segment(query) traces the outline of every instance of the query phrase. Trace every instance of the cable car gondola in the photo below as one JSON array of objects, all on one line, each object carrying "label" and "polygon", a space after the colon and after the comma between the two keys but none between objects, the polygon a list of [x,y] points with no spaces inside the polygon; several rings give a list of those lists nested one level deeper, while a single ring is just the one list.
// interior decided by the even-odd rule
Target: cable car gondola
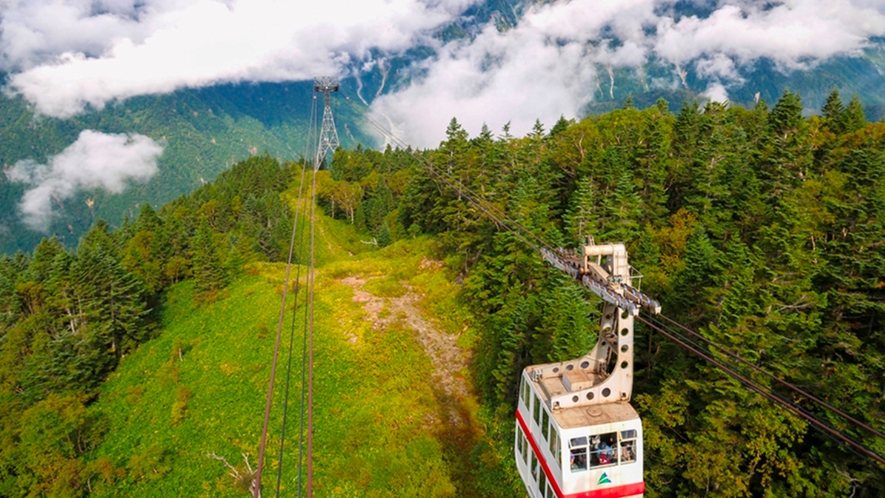
[{"label": "cable car gondola", "polygon": [[591,237],[581,256],[541,251],[545,259],[574,277],[603,298],[604,304],[597,344],[589,353],[578,359],[563,362],[527,366],[522,373],[516,417],[516,433],[514,451],[518,471],[531,498],[597,498],[642,497],[644,492],[642,426],[640,417],[629,403],[632,391],[633,353],[633,321],[641,305],[656,313],[660,311],[659,305],[631,286],[631,273],[624,244],[595,245]]}]

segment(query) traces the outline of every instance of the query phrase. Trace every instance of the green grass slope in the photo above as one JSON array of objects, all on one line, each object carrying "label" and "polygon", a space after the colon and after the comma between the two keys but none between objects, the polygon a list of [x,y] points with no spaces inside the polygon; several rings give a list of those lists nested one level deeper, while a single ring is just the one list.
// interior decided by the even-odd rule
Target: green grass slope
[{"label": "green grass slope", "polygon": [[[456,287],[432,255],[432,243],[425,239],[403,241],[386,248],[353,255],[346,245],[360,244],[347,225],[321,217],[316,242],[320,265],[316,273],[314,346],[315,350],[314,483],[317,496],[485,496],[483,478],[478,478],[469,455],[478,454],[492,469],[504,465],[486,445],[476,399],[470,394],[467,352],[472,345],[469,318],[455,302]],[[162,334],[124,359],[91,409],[106,415],[109,428],[102,445],[89,456],[98,470],[89,484],[95,496],[246,496],[243,486],[232,477],[220,456],[245,474],[244,454],[255,467],[272,357],[285,267],[277,263],[250,267],[249,275],[235,282],[218,300],[195,307],[193,287],[186,283],[169,291],[163,310]],[[300,292],[296,308],[295,347],[282,479],[283,493],[291,495],[296,492],[300,385],[300,361],[306,293]],[[263,484],[264,494],[272,493],[279,464],[277,449],[281,426],[286,356],[281,353]],[[282,341],[287,344],[292,319],[291,292]],[[304,284],[304,268],[298,271]]]}]

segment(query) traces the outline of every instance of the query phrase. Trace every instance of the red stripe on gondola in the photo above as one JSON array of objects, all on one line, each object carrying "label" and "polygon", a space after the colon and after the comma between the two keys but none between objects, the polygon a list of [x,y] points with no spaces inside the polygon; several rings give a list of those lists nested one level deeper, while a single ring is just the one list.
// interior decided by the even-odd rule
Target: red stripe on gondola
[{"label": "red stripe on gondola", "polygon": [[548,464],[545,459],[543,454],[540,450],[519,410],[517,408],[516,417],[518,422],[532,447],[536,457],[539,461],[547,477],[557,498],[619,498],[623,497],[643,494],[645,490],[645,486],[644,482],[635,483],[576,493],[568,495],[564,495],[558,483],[554,478]]},{"label": "red stripe on gondola", "polygon": [[607,488],[566,495],[565,498],[618,498],[644,494],[645,489],[644,482],[640,482]]},{"label": "red stripe on gondola", "polygon": [[[555,493],[558,498],[563,498],[564,496],[556,480],[553,478],[552,473],[542,453],[527,426],[518,409],[516,411],[516,417],[524,433],[532,447],[536,457],[540,462],[549,482],[550,482]],[[544,494],[544,489],[540,491]]]}]

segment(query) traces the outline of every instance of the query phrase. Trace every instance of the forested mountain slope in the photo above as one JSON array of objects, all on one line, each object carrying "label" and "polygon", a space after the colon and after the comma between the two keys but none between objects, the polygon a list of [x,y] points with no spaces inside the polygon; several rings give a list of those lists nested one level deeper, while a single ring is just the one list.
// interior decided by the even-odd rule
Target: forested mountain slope
[{"label": "forested mountain slope", "polygon": [[[164,149],[158,161],[159,172],[146,182],[131,181],[124,193],[115,195],[98,188],[87,190],[70,199],[55,199],[52,207],[58,215],[49,228],[48,236],[55,235],[66,247],[73,247],[98,216],[118,227],[124,216],[135,217],[141,204],[150,203],[157,207],[196,189],[236,163],[252,155],[268,153],[284,160],[296,160],[304,154],[313,96],[312,82],[282,84],[268,83],[218,85],[201,89],[188,89],[165,95],[135,97],[100,110],[64,120],[35,116],[22,98],[0,95],[0,163],[5,171],[19,161],[30,160],[42,164],[75,142],[83,129],[107,133],[142,134],[158,142]],[[20,249],[29,253],[46,234],[22,224],[18,206],[28,185],[15,181],[7,174],[0,176],[0,253],[11,254]],[[362,111],[354,101],[335,99],[334,106],[343,146],[352,148],[360,144],[371,145],[374,141],[362,133],[357,122]]]},{"label": "forested mountain slope", "polygon": [[[861,105],[831,95],[821,117],[803,118],[799,96],[788,91],[770,108],[763,101],[752,110],[686,103],[676,114],[662,101],[644,111],[630,107],[573,123],[564,121],[521,138],[484,131],[471,139],[453,119],[440,149],[415,152],[554,246],[573,247],[586,236],[627,243],[633,265],[646,275],[641,289],[661,301],[666,314],[882,431],[885,412],[883,313],[885,262],[885,125],[865,122]],[[273,303],[279,277],[291,223],[296,166],[258,156],[233,168],[211,184],[156,211],[146,206],[135,221],[111,232],[99,224],[70,253],[48,240],[32,256],[0,259],[0,402],[4,413],[0,470],[2,494],[55,493],[78,496],[119,485],[137,495],[150,487],[188,494],[235,492],[220,462],[194,454],[213,451],[242,467],[241,451],[255,464],[264,365],[274,323],[250,316]],[[525,365],[574,357],[586,351],[594,339],[598,303],[466,201],[462,194],[433,180],[408,151],[338,150],[328,170],[317,173],[321,208],[338,222],[322,222],[318,325],[318,386],[340,397],[318,397],[317,442],[326,445],[316,456],[317,486],[333,495],[361,495],[390,485],[392,469],[414,469],[406,483],[402,494],[519,496],[510,459],[517,374]],[[637,329],[635,404],[645,423],[647,496],[878,496],[885,483],[883,472],[660,336]],[[461,373],[480,398],[477,408],[463,395],[462,426],[435,411],[451,394],[424,384],[440,367],[422,338],[422,322],[408,319],[411,303],[473,356]],[[883,455],[885,442],[809,405],[802,405]],[[378,405],[380,388],[396,392],[403,405]],[[233,399],[260,405],[253,424]],[[335,463],[349,452],[358,454],[358,470]],[[387,367],[410,364],[403,377],[388,375]],[[351,423],[368,428],[369,442],[350,431]],[[364,304],[383,298],[378,316]],[[255,342],[233,352],[241,335]],[[430,472],[445,478],[422,482]]]}]

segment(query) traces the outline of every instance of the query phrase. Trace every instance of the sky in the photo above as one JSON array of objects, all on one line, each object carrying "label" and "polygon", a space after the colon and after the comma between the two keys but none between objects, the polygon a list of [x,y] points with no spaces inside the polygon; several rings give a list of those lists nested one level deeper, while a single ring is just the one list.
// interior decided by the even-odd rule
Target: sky
[{"label": "sky", "polygon": [[[37,113],[51,118],[67,118],[133,97],[232,82],[258,81],[271,82],[310,80],[316,75],[352,76],[418,46],[429,47],[435,56],[414,62],[404,73],[409,83],[371,102],[371,116],[394,129],[401,140],[418,147],[437,147],[451,118],[455,116],[472,136],[485,124],[498,131],[508,122],[514,135],[527,133],[537,119],[549,127],[560,117],[577,118],[597,87],[610,88],[609,69],[638,67],[652,58],[674,65],[672,78],[655,84],[674,87],[680,84],[679,72],[689,67],[710,82],[703,94],[714,100],[727,101],[729,90],[743,84],[742,72],[760,58],[769,58],[783,71],[802,70],[834,56],[858,54],[874,36],[885,36],[885,0],[785,0],[681,1],[704,6],[705,16],[674,18],[674,0],[575,0],[536,4],[525,9],[516,26],[502,32],[493,25],[480,26],[473,38],[441,43],[433,33],[459,18],[479,0],[327,0],[321,3],[292,0],[0,0],[0,70],[9,74],[5,91],[26,98]],[[16,178],[30,178],[29,200],[44,194],[34,162],[17,165]],[[98,147],[91,148],[98,156],[105,153]]]}]

